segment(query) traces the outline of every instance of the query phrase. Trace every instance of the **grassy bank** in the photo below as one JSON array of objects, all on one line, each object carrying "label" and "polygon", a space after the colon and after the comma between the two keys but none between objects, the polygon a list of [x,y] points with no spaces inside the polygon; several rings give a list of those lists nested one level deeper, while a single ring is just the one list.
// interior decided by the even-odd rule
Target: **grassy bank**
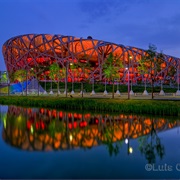
[{"label": "grassy bank", "polygon": [[3,96],[5,97],[0,97],[0,104],[7,105],[17,105],[22,106],[37,107],[54,108],[68,110],[85,110],[101,112],[114,112],[129,113],[144,114],[161,115],[166,116],[164,115],[173,116],[180,116],[180,101],[156,100],[130,100],[108,99],[103,99],[75,98],[71,98],[49,97],[27,97],[19,96],[17,97],[13,96],[7,97],[9,96]]}]

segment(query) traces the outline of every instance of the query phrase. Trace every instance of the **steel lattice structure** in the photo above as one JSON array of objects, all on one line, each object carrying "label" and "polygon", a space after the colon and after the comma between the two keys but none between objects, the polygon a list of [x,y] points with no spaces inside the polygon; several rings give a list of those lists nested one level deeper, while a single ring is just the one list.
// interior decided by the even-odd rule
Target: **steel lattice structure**
[{"label": "steel lattice structure", "polygon": [[[89,36],[87,39],[70,36],[57,35],[41,34],[27,34],[25,35],[17,36],[10,39],[5,42],[2,50],[8,73],[12,73],[20,69],[30,70],[32,68],[36,68],[36,73],[40,80],[44,79],[44,77],[49,78],[49,67],[53,62],[57,62],[60,66],[60,67],[64,68],[68,65],[68,80],[69,82],[73,81],[74,82],[82,80],[82,77],[77,75],[77,73],[82,73],[82,69],[78,67],[77,72],[73,71],[69,68],[71,63],[77,63],[82,61],[90,63],[92,67],[88,72],[83,78],[91,80],[96,80],[103,81],[105,78],[102,69],[102,65],[104,61],[109,55],[111,53],[121,60],[125,66],[129,64],[130,77],[135,85],[138,81],[143,81],[143,76],[139,73],[137,68],[139,60],[146,54],[145,50],[133,47],[126,46],[119,44],[112,43],[100,40],[93,39]],[[158,80],[163,79],[164,83],[170,83],[171,80],[175,82],[177,79],[177,73],[172,77],[168,73],[173,67],[177,70],[179,58],[173,57],[168,55],[164,55],[164,64],[162,68],[160,73],[156,77],[158,84]],[[127,77],[127,72],[124,68],[119,70],[121,83],[126,83],[128,78]],[[147,75],[147,82],[151,82],[148,78],[148,73]],[[133,58],[129,61],[130,56]]]}]

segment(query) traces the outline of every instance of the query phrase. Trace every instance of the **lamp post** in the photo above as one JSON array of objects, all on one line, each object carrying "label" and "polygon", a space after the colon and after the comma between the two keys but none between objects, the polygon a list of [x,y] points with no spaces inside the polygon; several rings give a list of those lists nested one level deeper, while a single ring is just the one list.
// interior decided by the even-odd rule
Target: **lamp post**
[{"label": "lamp post", "polygon": [[178,78],[177,76],[178,80],[178,92],[179,90],[179,64],[178,67],[178,71],[177,69]]},{"label": "lamp post", "polygon": [[67,90],[68,76],[68,69],[69,65],[67,61],[66,63],[66,67],[65,80],[65,90],[64,93],[66,98],[67,96],[67,91],[69,90]]},{"label": "lamp post", "polygon": [[130,89],[129,76],[129,68],[127,66],[126,69],[128,73],[128,99],[130,99]]},{"label": "lamp post", "polygon": [[32,83],[31,87],[32,85],[31,91],[32,89],[32,94],[35,94],[34,79],[34,68],[31,68],[31,74],[32,72],[31,76],[33,73],[33,78],[31,80],[31,85]]},{"label": "lamp post", "polygon": [[[2,71],[0,71],[0,86],[2,83]],[[0,89],[0,96],[1,94],[1,87]]]},{"label": "lamp post", "polygon": [[148,93],[146,87],[146,75],[143,76],[144,78],[145,90],[144,89],[143,95],[148,95]]},{"label": "lamp post", "polygon": [[127,153],[128,155],[133,153],[133,149],[130,145],[130,137],[129,139],[130,135],[130,130],[132,126],[132,121],[133,120],[129,119],[128,123],[128,127],[127,131],[128,129],[128,134],[126,135],[125,144],[127,144]]},{"label": "lamp post", "polygon": [[176,95],[179,96],[180,96],[179,83],[179,62],[178,60],[177,73],[177,80],[178,88],[176,92]]},{"label": "lamp post", "polygon": [[105,79],[105,89],[103,94],[105,97],[108,93],[106,89],[106,76]]},{"label": "lamp post", "polygon": [[120,96],[119,85],[118,79],[117,81],[117,89],[116,94]]},{"label": "lamp post", "polygon": [[74,94],[74,68],[72,73],[73,63],[70,63],[71,75],[73,72],[73,77],[71,78],[72,80],[72,90],[70,94],[72,94],[70,95]]},{"label": "lamp post", "polygon": [[94,87],[94,76],[93,74],[92,86],[92,90],[91,95],[94,95],[95,94]]},{"label": "lamp post", "polygon": [[132,77],[131,80],[131,86],[130,95],[134,95],[134,93],[132,89]]},{"label": "lamp post", "polygon": [[[128,70],[130,68],[130,64],[132,59],[132,56],[128,56]],[[131,76],[131,86],[130,95],[134,95],[134,93],[132,89],[132,82],[133,78]]]},{"label": "lamp post", "polygon": [[[132,58],[132,56],[128,56],[128,67],[126,67],[126,69],[128,72],[128,99],[130,99],[130,83],[129,80],[130,82],[129,73],[130,61]],[[132,84],[131,87],[132,88]],[[131,83],[132,83],[132,82],[131,81]],[[132,90],[133,89],[131,89],[131,90]]]},{"label": "lamp post", "polygon": [[26,68],[26,97],[28,93],[28,72]]},{"label": "lamp post", "polygon": [[161,88],[159,95],[165,95],[163,88],[163,82],[162,81],[163,81],[161,76]]},{"label": "lamp post", "polygon": [[44,74],[45,84],[44,89],[45,91],[44,90],[44,95],[47,94],[46,87],[46,74]]},{"label": "lamp post", "polygon": [[133,153],[133,149],[130,145],[130,139],[128,138],[125,139],[125,144],[127,144],[127,153],[128,155]]}]

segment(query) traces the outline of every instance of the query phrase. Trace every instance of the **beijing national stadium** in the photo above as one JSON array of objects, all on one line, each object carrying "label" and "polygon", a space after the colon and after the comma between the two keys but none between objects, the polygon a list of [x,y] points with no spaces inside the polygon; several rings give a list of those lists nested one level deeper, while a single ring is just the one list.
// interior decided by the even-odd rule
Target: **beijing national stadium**
[{"label": "beijing national stadium", "polygon": [[[123,65],[129,67],[129,77],[134,86],[137,84],[144,81],[144,76],[138,70],[138,63],[141,58],[145,55],[146,51],[142,49],[134,47],[129,46],[125,46],[121,44],[117,44],[100,40],[94,39],[90,36],[86,38],[79,38],[72,36],[55,35],[45,34],[27,34],[14,37],[6,41],[3,45],[2,50],[7,70],[8,75],[12,74],[21,69],[25,70],[28,72],[33,68],[38,81],[47,81],[51,80],[49,67],[54,63],[58,64],[60,68],[67,68],[67,82],[77,82],[86,81],[90,82],[90,83],[94,81],[103,82],[107,81],[105,74],[103,72],[103,64],[110,54],[112,54],[121,60]],[[174,73],[172,76],[169,72],[173,68],[177,69],[178,63],[180,59],[175,57],[163,54],[163,58],[164,62],[161,66],[161,70],[156,76],[156,84],[160,84],[162,79],[164,84],[170,84],[173,82],[177,83],[177,78],[178,74]],[[118,74],[119,72],[119,80],[120,84],[127,84],[128,78],[127,72],[125,68],[120,68]],[[74,69],[70,68],[74,64],[78,64],[79,62],[84,63],[90,64],[90,68],[82,70],[84,69],[82,67],[78,67]],[[147,72],[146,77],[147,84],[151,82],[150,76]],[[64,82],[64,77],[59,80]],[[31,77],[26,76],[30,81]],[[11,79],[10,80],[11,83],[15,83]]]}]

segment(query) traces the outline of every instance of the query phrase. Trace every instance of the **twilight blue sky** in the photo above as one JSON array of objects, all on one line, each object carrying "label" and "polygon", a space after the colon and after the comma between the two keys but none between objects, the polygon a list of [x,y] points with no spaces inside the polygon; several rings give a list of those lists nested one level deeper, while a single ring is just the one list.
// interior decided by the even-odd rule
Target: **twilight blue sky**
[{"label": "twilight blue sky", "polygon": [[[138,47],[144,49],[148,48],[149,43],[155,44],[160,52],[161,49],[165,53],[176,57],[180,57],[180,0],[0,0],[0,44],[1,48],[5,41],[14,36],[32,33],[40,33],[68,35],[85,38],[89,35],[96,39],[112,42],[125,45]],[[0,54],[0,70],[4,70],[6,69],[1,51]]]}]

